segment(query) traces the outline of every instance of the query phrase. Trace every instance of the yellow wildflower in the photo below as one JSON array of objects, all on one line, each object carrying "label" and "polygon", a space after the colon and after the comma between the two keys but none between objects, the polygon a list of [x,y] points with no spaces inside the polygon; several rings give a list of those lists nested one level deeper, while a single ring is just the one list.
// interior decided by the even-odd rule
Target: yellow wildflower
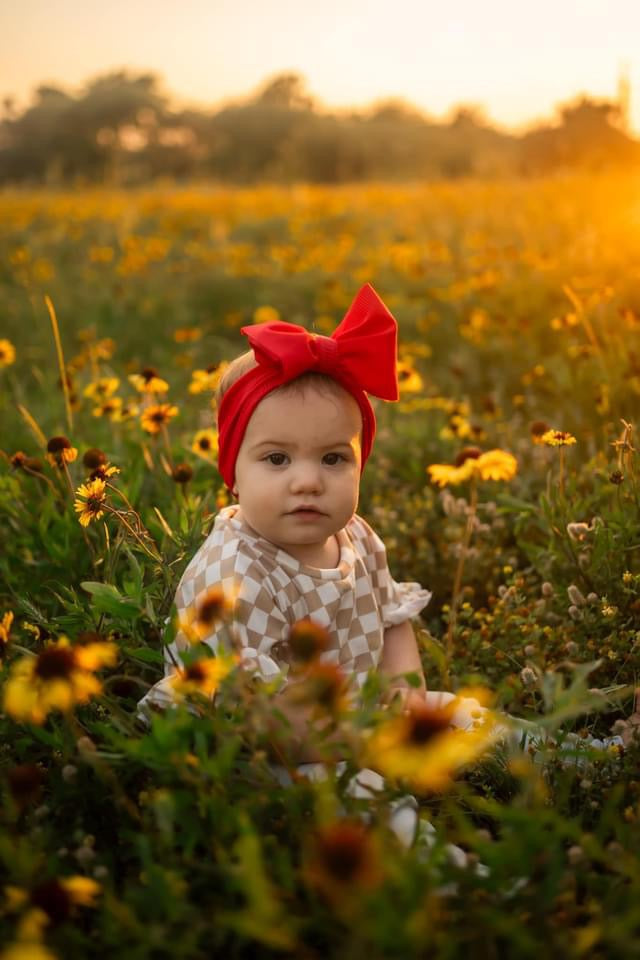
[{"label": "yellow wildflower", "polygon": [[123,404],[122,397],[114,396],[107,398],[97,406],[93,408],[92,413],[93,417],[106,417],[114,422],[118,422],[120,418]]},{"label": "yellow wildflower", "polygon": [[571,434],[567,432],[553,429],[550,429],[540,437],[540,443],[550,446],[563,446],[572,445],[577,442],[575,437]]},{"label": "yellow wildflower", "polygon": [[105,479],[96,478],[85,484],[80,485],[76,492],[76,499],[74,503],[74,510],[79,513],[78,520],[82,526],[86,527],[94,520],[100,519],[104,514],[104,508],[106,499],[105,484]]},{"label": "yellow wildflower", "polygon": [[118,388],[120,381],[117,377],[102,377],[91,383],[83,390],[83,395],[91,399],[100,400],[105,400],[112,396]]},{"label": "yellow wildflower", "polygon": [[420,392],[425,387],[422,378],[418,372],[408,360],[399,360],[396,369],[398,382],[400,393],[405,393]]},{"label": "yellow wildflower", "polygon": [[450,787],[458,771],[480,757],[496,741],[496,725],[493,713],[483,710],[475,725],[469,729],[451,727],[451,718],[460,701],[456,698],[444,707],[435,708],[428,705],[414,705],[402,714],[393,716],[383,722],[371,735],[366,746],[367,762],[374,765],[385,776],[393,780],[404,780],[415,790],[441,792]]},{"label": "yellow wildflower", "polygon": [[10,631],[14,619],[14,615],[12,611],[7,611],[4,614],[0,623],[0,658],[1,660],[10,642]]},{"label": "yellow wildflower", "polygon": [[235,602],[235,598],[229,594],[225,594],[221,586],[213,586],[207,590],[197,603],[195,613],[191,612],[179,623],[180,629],[193,644],[204,640],[212,633],[215,626],[233,613]]},{"label": "yellow wildflower", "polygon": [[152,405],[144,410],[141,416],[141,425],[144,430],[151,434],[156,434],[178,414],[178,406],[165,403]]},{"label": "yellow wildflower", "polygon": [[167,392],[169,388],[169,384],[159,376],[158,372],[153,367],[146,367],[141,370],[140,374],[131,374],[128,379],[137,390],[141,393],[163,393]]},{"label": "yellow wildflower", "polygon": [[94,675],[94,671],[104,666],[110,666],[116,662],[118,650],[116,644],[109,642],[98,642],[71,646],[67,637],[62,637],[56,642],[48,644],[38,656],[26,656],[14,663],[4,689],[3,710],[18,721],[43,724],[49,713],[55,710],[66,712],[72,709],[75,704],[85,703],[102,691],[102,685]]},{"label": "yellow wildflower", "polygon": [[62,467],[66,463],[72,462],[76,459],[78,451],[73,447],[68,439],[64,436],[55,436],[50,438],[47,444],[47,459],[52,466]]},{"label": "yellow wildflower", "polygon": [[513,455],[499,449],[494,449],[483,453],[478,447],[467,447],[460,452],[453,465],[445,464],[434,464],[426,468],[431,480],[441,487],[462,483],[474,476],[481,480],[504,481],[511,480],[517,471],[517,461]]},{"label": "yellow wildflower", "polygon": [[177,694],[184,696],[192,694],[200,694],[210,697],[214,695],[222,681],[231,671],[237,662],[237,657],[229,657],[215,656],[200,659],[183,668],[178,668],[170,680],[171,685]]},{"label": "yellow wildflower", "polygon": [[269,306],[261,306],[254,311],[253,318],[253,322],[257,324],[276,322],[280,321],[280,314],[276,308]]},{"label": "yellow wildflower", "polygon": [[212,429],[203,429],[196,433],[190,449],[204,459],[210,461],[214,459],[218,449],[218,435],[216,431]]},{"label": "yellow wildflower", "polygon": [[179,328],[174,331],[173,338],[176,343],[182,343],[195,342],[201,339],[202,335],[202,330],[198,327],[188,327],[186,328]]},{"label": "yellow wildflower", "polygon": [[13,344],[8,339],[0,339],[0,368],[7,366],[14,363],[16,354]]},{"label": "yellow wildflower", "polygon": [[192,380],[188,388],[190,394],[198,394],[204,391],[209,391],[214,392],[217,388],[222,376],[229,365],[226,361],[216,365],[209,366],[205,369],[197,369],[192,372]]}]

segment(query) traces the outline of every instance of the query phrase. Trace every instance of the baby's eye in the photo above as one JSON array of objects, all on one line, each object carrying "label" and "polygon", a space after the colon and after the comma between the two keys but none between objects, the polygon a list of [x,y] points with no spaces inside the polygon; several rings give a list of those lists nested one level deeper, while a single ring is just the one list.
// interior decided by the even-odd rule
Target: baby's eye
[{"label": "baby's eye", "polygon": [[284,465],[288,458],[284,453],[280,453],[279,452],[268,454],[265,458],[266,461],[275,466],[279,466]]},{"label": "baby's eye", "polygon": [[341,462],[347,460],[342,454],[335,452],[331,452],[324,455],[323,462],[331,466],[336,465]]}]

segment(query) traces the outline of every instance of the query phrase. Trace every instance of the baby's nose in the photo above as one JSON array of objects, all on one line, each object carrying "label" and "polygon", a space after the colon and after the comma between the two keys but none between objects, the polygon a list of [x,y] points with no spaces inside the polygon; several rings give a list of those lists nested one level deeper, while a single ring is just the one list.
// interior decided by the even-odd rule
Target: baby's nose
[{"label": "baby's nose", "polygon": [[301,462],[292,473],[291,482],[292,490],[297,491],[315,492],[321,489],[322,485],[322,478],[320,466],[313,463]]}]

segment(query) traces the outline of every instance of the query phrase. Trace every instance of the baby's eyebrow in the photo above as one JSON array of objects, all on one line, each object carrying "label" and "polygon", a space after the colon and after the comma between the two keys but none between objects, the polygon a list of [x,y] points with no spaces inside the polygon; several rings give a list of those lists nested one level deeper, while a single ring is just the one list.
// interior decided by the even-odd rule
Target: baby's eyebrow
[{"label": "baby's eyebrow", "polygon": [[[252,449],[256,450],[264,446],[275,447],[286,447],[295,448],[299,445],[295,441],[277,440],[266,439],[253,445]],[[352,441],[348,440],[339,440],[324,444],[319,445],[317,449],[333,449],[341,447],[351,448]]]}]

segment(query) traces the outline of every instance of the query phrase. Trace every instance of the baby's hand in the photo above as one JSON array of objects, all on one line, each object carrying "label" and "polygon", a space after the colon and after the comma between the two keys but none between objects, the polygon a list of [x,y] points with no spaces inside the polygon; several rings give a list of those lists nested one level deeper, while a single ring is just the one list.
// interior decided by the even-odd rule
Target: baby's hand
[{"label": "baby's hand", "polygon": [[407,711],[413,708],[424,706],[425,702],[425,691],[416,689],[405,685],[390,686],[385,694],[384,699],[385,705],[390,706],[400,706],[403,711]]}]

